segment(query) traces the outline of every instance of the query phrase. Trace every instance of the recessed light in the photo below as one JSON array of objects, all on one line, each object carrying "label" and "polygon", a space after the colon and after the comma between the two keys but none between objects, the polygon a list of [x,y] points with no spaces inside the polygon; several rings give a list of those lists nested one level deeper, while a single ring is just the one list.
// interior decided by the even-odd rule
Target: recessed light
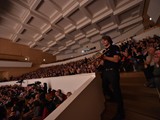
[{"label": "recessed light", "polygon": [[149,20],[151,21],[152,19],[150,16]]}]

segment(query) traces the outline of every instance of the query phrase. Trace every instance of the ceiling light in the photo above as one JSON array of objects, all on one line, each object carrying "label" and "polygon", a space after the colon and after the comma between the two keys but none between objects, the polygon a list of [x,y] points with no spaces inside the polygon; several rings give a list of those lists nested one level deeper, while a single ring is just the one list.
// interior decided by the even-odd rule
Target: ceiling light
[{"label": "ceiling light", "polygon": [[82,50],[82,54],[83,53],[86,51]]},{"label": "ceiling light", "polygon": [[151,21],[152,19],[150,16],[149,20]]}]

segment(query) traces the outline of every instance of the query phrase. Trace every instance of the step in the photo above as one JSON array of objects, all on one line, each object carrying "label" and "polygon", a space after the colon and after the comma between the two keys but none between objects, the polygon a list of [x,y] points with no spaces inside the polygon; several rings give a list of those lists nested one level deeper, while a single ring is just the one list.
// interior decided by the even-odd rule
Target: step
[{"label": "step", "polygon": [[123,78],[131,78],[129,77],[133,78],[134,76],[134,78],[138,77],[142,77],[145,78],[144,73],[142,72],[122,72],[124,73],[120,73],[120,77]]}]

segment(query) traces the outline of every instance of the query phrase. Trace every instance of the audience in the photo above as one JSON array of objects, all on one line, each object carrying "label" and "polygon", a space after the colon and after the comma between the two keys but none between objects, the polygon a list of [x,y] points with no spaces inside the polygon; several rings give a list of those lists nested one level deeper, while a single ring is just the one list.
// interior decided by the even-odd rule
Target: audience
[{"label": "audience", "polygon": [[[153,47],[157,49],[160,49],[160,37],[156,36],[155,36],[152,38],[144,39],[138,42],[137,42],[133,39],[131,39],[122,43],[119,45],[121,52],[121,71],[129,72],[132,71],[142,71],[147,68],[146,67],[146,65],[144,69],[144,64],[146,64],[146,59],[148,55],[149,54],[150,54],[148,49],[151,47]],[[10,81],[11,80],[17,80],[32,79],[39,78],[52,77],[59,76],[72,75],[84,73],[91,73],[96,71],[100,63],[100,61],[99,59],[95,60],[97,61],[91,62],[92,58],[84,58],[84,59],[72,62],[65,64],[58,65],[54,66],[47,67],[45,68],[41,68],[35,71],[28,73],[22,75],[18,77],[11,77]]]},{"label": "audience", "polygon": [[64,94],[61,90],[62,89],[55,90],[51,90],[50,92],[46,93],[45,89],[44,91],[44,86],[40,84],[36,84],[34,85],[30,85],[26,87],[23,87],[19,85],[8,86],[8,85],[0,87],[0,120],[21,120],[19,119],[28,120],[41,120],[48,116],[52,111],[56,109],[63,101],[67,99],[67,95]]},{"label": "audience", "polygon": [[[39,84],[33,84],[26,87],[22,87],[21,85],[7,86],[0,86],[0,120],[17,120],[21,119],[28,120],[32,119],[33,120],[40,120],[46,117],[54,110],[65,100],[73,93],[69,92],[65,95],[60,89],[56,90],[52,90],[51,88],[47,88],[47,84],[45,82],[42,86],[39,82]],[[152,38],[144,39],[137,42],[133,39],[124,42],[119,45],[121,52],[121,72],[143,71],[146,78],[146,82],[144,85],[147,87],[153,88],[157,86],[160,88],[159,82],[160,74],[160,36],[155,36]],[[11,77],[10,80],[21,80],[39,78],[51,77],[68,75],[72,75],[84,73],[90,73],[98,71],[96,70],[104,69],[99,66],[102,61],[99,59],[92,61],[92,58],[87,58],[65,64],[64,64],[42,68],[32,72],[24,74],[18,77]]]}]

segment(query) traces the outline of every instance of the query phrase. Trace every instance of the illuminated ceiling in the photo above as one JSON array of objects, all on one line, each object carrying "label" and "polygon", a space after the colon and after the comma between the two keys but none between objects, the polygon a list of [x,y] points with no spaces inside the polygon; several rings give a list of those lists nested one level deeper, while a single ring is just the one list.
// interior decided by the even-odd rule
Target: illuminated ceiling
[{"label": "illuminated ceiling", "polygon": [[54,55],[65,54],[65,55],[69,54],[76,53],[78,49],[88,44],[92,44],[97,41],[101,40],[101,35],[105,34],[109,34],[113,38],[117,37],[131,29],[142,24],[142,17],[144,2],[144,0],[9,0],[9,9],[5,6],[0,15],[0,38],[8,39],[14,42],[14,43],[26,45],[32,48],[40,50]]}]

